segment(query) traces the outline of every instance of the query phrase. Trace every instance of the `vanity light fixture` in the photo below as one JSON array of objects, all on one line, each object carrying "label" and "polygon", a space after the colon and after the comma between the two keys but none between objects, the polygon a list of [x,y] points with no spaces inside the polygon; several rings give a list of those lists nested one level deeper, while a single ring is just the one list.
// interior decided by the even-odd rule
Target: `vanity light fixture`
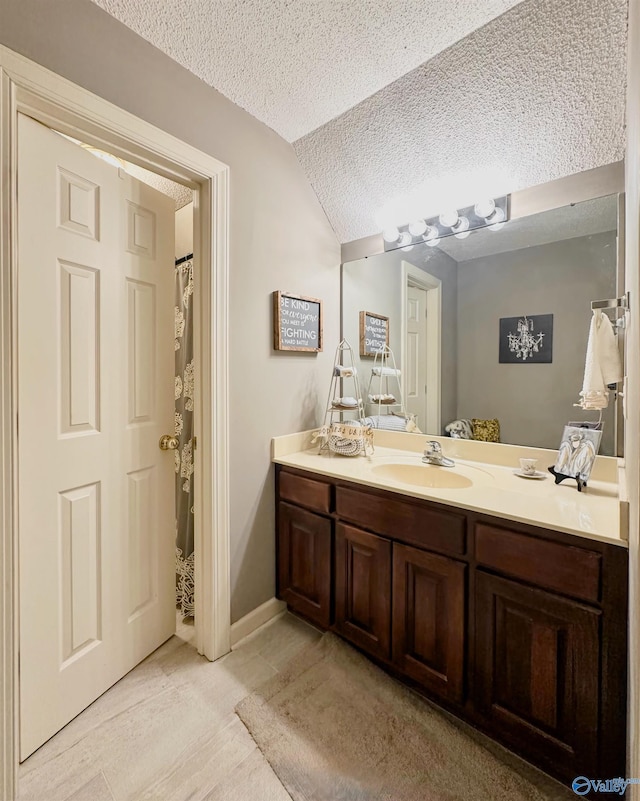
[{"label": "vanity light fixture", "polygon": [[437,245],[440,241],[439,230],[436,225],[427,225],[422,237],[426,244],[432,247]]},{"label": "vanity light fixture", "polygon": [[444,212],[439,215],[439,221],[442,226],[452,228],[459,222],[459,213],[455,210],[449,210]]},{"label": "vanity light fixture", "polygon": [[411,223],[397,227],[391,226],[383,230],[384,250],[389,251],[399,248],[406,249],[418,244],[425,243],[432,247],[438,245],[442,237],[455,236],[460,239],[466,238],[473,229],[488,228],[494,231],[500,230],[509,217],[509,195],[496,198],[479,201],[473,205],[459,209],[449,209],[434,217],[414,219]]},{"label": "vanity light fixture", "polygon": [[495,201],[489,197],[488,199],[482,200],[476,203],[474,207],[474,211],[477,216],[482,218],[487,219],[492,216],[495,211],[496,207]]},{"label": "vanity light fixture", "polygon": [[495,211],[487,221],[487,222],[491,223],[488,228],[493,231],[497,231],[504,227],[506,216],[505,212],[501,208],[497,208]]},{"label": "vanity light fixture", "polygon": [[427,230],[428,227],[426,221],[422,219],[411,223],[408,226],[408,230],[410,234],[414,237],[419,237],[423,235]]},{"label": "vanity light fixture", "polygon": [[390,243],[396,243],[400,236],[400,232],[397,227],[390,227],[383,230],[382,235],[385,242]]},{"label": "vanity light fixture", "polygon": [[461,216],[454,225],[451,226],[451,230],[457,235],[469,231],[469,221],[467,217]]}]

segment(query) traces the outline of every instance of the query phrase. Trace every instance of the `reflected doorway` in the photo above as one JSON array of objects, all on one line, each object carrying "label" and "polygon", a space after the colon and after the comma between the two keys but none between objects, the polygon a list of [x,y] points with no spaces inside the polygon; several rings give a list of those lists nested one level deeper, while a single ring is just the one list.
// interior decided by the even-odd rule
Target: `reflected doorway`
[{"label": "reflected doorway", "polygon": [[426,433],[441,434],[441,302],[442,286],[441,281],[423,270],[403,261],[402,266],[403,297],[402,304],[402,347],[403,391],[407,412],[415,414],[418,428]]}]

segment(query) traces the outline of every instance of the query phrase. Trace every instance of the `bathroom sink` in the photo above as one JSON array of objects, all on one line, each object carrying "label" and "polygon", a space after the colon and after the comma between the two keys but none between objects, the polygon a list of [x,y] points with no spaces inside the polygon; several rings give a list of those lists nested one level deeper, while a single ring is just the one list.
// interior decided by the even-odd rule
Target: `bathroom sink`
[{"label": "bathroom sink", "polygon": [[431,488],[458,489],[471,487],[474,483],[471,479],[452,468],[419,464],[393,463],[391,464],[378,465],[372,468],[372,472],[378,477],[402,483]]}]

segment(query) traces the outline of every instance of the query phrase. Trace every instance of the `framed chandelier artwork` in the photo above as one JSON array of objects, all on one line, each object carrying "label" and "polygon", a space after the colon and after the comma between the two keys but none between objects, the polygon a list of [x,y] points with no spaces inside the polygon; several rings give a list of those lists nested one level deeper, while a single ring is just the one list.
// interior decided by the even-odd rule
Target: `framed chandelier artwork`
[{"label": "framed chandelier artwork", "polygon": [[543,315],[522,315],[517,317],[501,318],[499,322],[499,363],[525,364],[552,363],[553,329],[553,313]]}]

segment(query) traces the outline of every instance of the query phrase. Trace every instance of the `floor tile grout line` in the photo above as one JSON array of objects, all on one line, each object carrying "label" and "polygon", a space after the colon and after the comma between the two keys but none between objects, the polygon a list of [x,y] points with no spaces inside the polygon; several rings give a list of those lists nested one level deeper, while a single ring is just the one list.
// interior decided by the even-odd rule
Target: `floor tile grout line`
[{"label": "floor tile grout line", "polygon": [[116,796],[106,775],[103,769],[102,770],[101,768],[100,773],[102,775],[106,785],[113,800],[114,801],[119,801],[116,797]]}]

